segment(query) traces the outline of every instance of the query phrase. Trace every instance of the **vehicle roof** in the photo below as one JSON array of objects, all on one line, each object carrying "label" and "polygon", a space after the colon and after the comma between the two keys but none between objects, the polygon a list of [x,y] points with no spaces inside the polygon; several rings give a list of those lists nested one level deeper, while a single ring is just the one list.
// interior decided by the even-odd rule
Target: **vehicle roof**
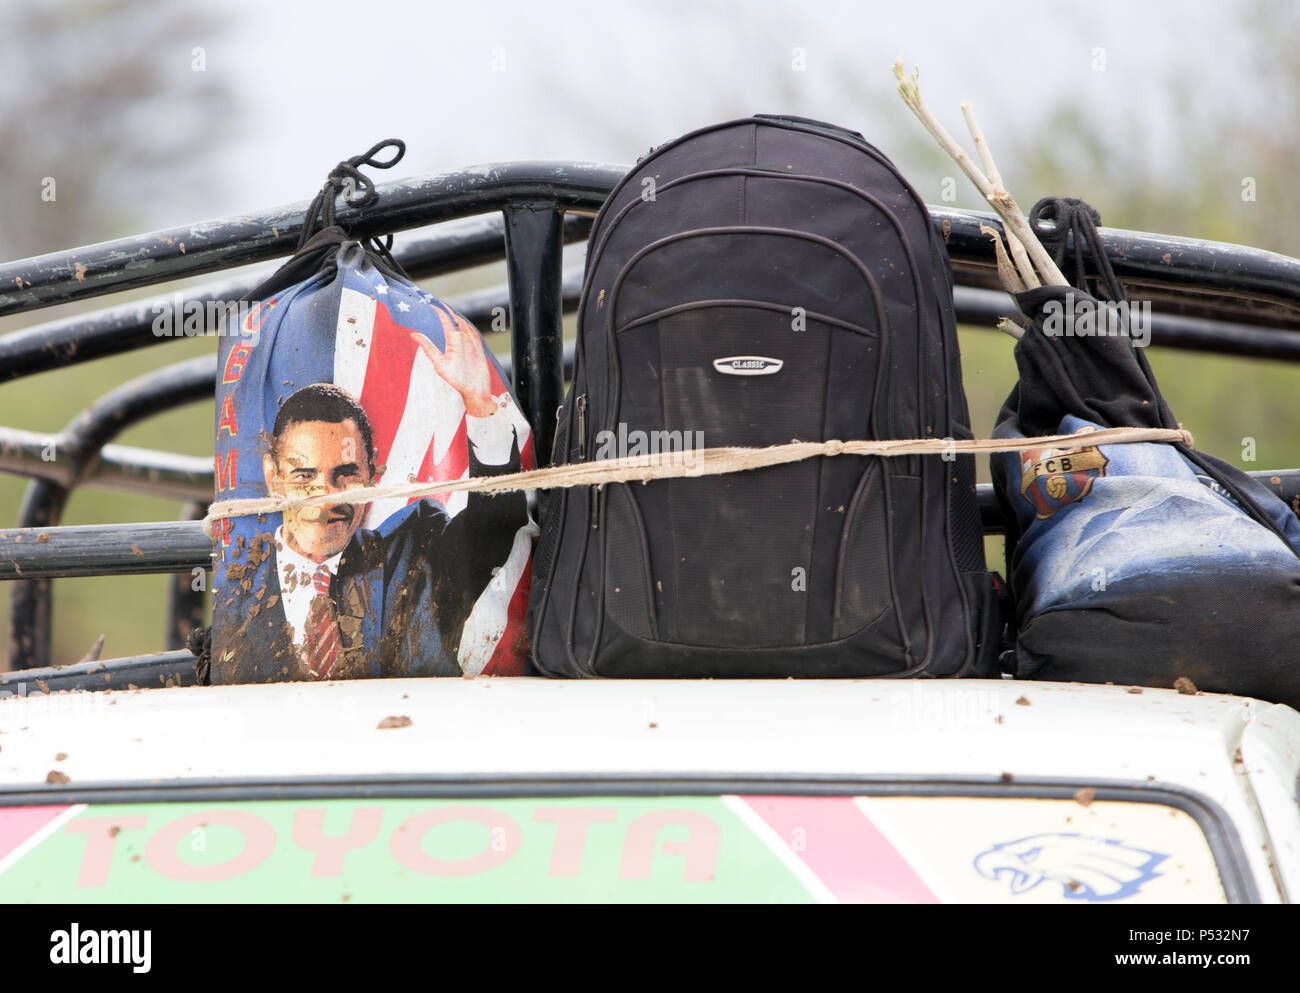
[{"label": "vehicle roof", "polygon": [[[59,752],[68,756],[56,766],[75,782],[374,774],[768,773],[930,775],[1095,777],[1198,785],[1231,760],[1246,721],[1265,710],[1295,712],[1241,697],[1095,685],[970,680],[584,681],[479,678],[475,679],[401,679],[40,694],[0,700],[0,785],[43,783]],[[386,717],[408,717],[410,726],[379,729]]]},{"label": "vehicle roof", "polygon": [[414,790],[419,795],[458,795],[484,789],[524,796],[562,788],[577,795],[615,791],[753,793],[823,789],[1070,797],[1091,786],[1100,798],[1167,802],[1194,815],[1220,852],[1230,847],[1247,860],[1264,894],[1300,893],[1300,714],[1288,707],[1232,696],[1103,685],[964,680],[571,681],[482,677],[471,679],[399,679],[38,694],[0,699],[0,803],[109,802],[147,790],[157,799],[236,798],[269,788],[344,796]]}]

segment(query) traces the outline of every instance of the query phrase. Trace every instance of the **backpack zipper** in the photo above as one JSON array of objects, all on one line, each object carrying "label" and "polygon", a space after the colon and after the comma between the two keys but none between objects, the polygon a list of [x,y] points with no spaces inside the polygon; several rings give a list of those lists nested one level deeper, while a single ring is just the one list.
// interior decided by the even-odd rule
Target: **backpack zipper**
[{"label": "backpack zipper", "polygon": [[587,393],[576,396],[575,405],[577,421],[578,447],[579,461],[585,461],[586,451],[585,418],[587,403]]},{"label": "backpack zipper", "polygon": [[[587,393],[578,395],[575,399],[575,409],[577,420],[578,444],[578,451],[579,461],[586,461],[587,444],[586,435],[586,412],[588,401]],[[598,487],[592,486],[589,493],[589,527],[594,530],[598,528]]]}]

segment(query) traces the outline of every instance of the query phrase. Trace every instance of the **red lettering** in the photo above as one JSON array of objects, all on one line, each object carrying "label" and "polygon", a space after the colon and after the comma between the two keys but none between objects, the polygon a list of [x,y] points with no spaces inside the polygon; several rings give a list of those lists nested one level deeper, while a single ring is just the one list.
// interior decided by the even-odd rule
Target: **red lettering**
[{"label": "red lettering", "polygon": [[[270,855],[277,843],[274,828],[262,818],[242,810],[213,810],[184,816],[159,829],[149,840],[146,850],[146,858],[150,866],[160,874],[181,882],[213,882],[229,879],[256,868]],[[214,826],[235,828],[242,834],[242,843],[239,852],[224,862],[206,865],[196,865],[182,860],[177,853],[177,844],[189,835],[194,848],[206,847],[205,831]]]},{"label": "red lettering", "polygon": [[232,449],[224,455],[217,453],[214,458],[216,491],[220,492],[225,489],[234,489],[237,479],[237,449]]},{"label": "red lettering", "polygon": [[649,812],[637,818],[628,826],[619,874],[623,879],[649,879],[658,836],[662,828],[671,825],[688,828],[686,840],[664,841],[660,847],[664,855],[680,855],[684,857],[683,876],[684,881],[711,881],[714,876],[719,844],[720,831],[715,821],[706,815],[691,810],[664,810]]},{"label": "red lettering", "polygon": [[142,815],[132,815],[80,819],[70,822],[64,829],[69,834],[86,834],[86,845],[77,880],[77,887],[101,886],[106,885],[115,848],[117,835],[120,829],[143,829],[146,825],[146,817]]},{"label": "red lettering", "polygon": [[222,382],[226,384],[237,383],[241,376],[252,346],[246,343],[241,343],[235,345],[230,351],[224,368]]},{"label": "red lettering", "polygon": [[217,428],[217,437],[224,429],[232,438],[238,435],[238,429],[233,394],[227,394],[223,399],[220,417]]},{"label": "red lettering", "polygon": [[577,877],[580,873],[589,825],[596,823],[607,823],[616,821],[616,811],[610,808],[553,807],[535,809],[533,816],[534,821],[556,823],[556,829],[548,874],[552,877]]},{"label": "red lettering", "polygon": [[304,808],[296,812],[292,829],[292,838],[295,844],[314,854],[311,872],[312,877],[336,877],[341,874],[345,856],[351,850],[365,846],[376,838],[380,829],[383,812],[380,807],[359,807],[353,811],[351,824],[344,835],[326,836],[323,832],[325,808]]},{"label": "red lettering", "polygon": [[244,330],[249,333],[258,332],[269,314],[269,310],[277,303],[274,297],[271,301],[259,302],[249,310],[244,323]]},{"label": "red lettering", "polygon": [[232,521],[228,518],[220,518],[214,524],[214,536],[224,546],[229,546],[232,527]]},{"label": "red lettering", "polygon": [[[522,832],[517,823],[504,814],[486,807],[471,805],[457,805],[438,808],[414,815],[397,827],[390,839],[390,850],[395,859],[408,869],[427,875],[454,877],[480,874],[509,861],[522,842]],[[479,824],[488,829],[489,839],[482,852],[469,858],[456,860],[444,860],[431,856],[424,850],[423,843],[426,834],[437,825],[457,821],[467,821]]]}]

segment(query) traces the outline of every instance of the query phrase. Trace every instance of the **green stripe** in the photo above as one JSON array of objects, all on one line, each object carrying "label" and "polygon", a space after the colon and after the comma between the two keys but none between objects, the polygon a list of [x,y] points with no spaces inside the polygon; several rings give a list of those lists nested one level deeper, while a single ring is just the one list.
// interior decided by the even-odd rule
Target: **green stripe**
[{"label": "green stripe", "polygon": [[[805,889],[759,839],[715,797],[601,797],[467,801],[401,799],[120,804],[90,807],[39,844],[0,877],[0,901],[11,902],[439,902],[753,902],[812,902]],[[314,823],[327,839],[372,826],[371,836],[333,862],[316,851],[309,832]],[[581,844],[578,818],[589,820]]]}]

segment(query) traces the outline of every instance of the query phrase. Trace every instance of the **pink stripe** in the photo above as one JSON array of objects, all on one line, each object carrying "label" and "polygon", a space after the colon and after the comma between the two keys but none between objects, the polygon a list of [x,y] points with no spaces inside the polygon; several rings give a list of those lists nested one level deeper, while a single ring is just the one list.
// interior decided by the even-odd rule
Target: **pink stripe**
[{"label": "pink stripe", "polygon": [[846,903],[938,903],[938,899],[906,861],[850,797],[754,796],[740,798],[770,826],[780,840],[819,878],[839,901]]},{"label": "pink stripe", "polygon": [[5,858],[19,846],[69,808],[68,804],[58,806],[27,806],[0,808],[0,859]]}]

